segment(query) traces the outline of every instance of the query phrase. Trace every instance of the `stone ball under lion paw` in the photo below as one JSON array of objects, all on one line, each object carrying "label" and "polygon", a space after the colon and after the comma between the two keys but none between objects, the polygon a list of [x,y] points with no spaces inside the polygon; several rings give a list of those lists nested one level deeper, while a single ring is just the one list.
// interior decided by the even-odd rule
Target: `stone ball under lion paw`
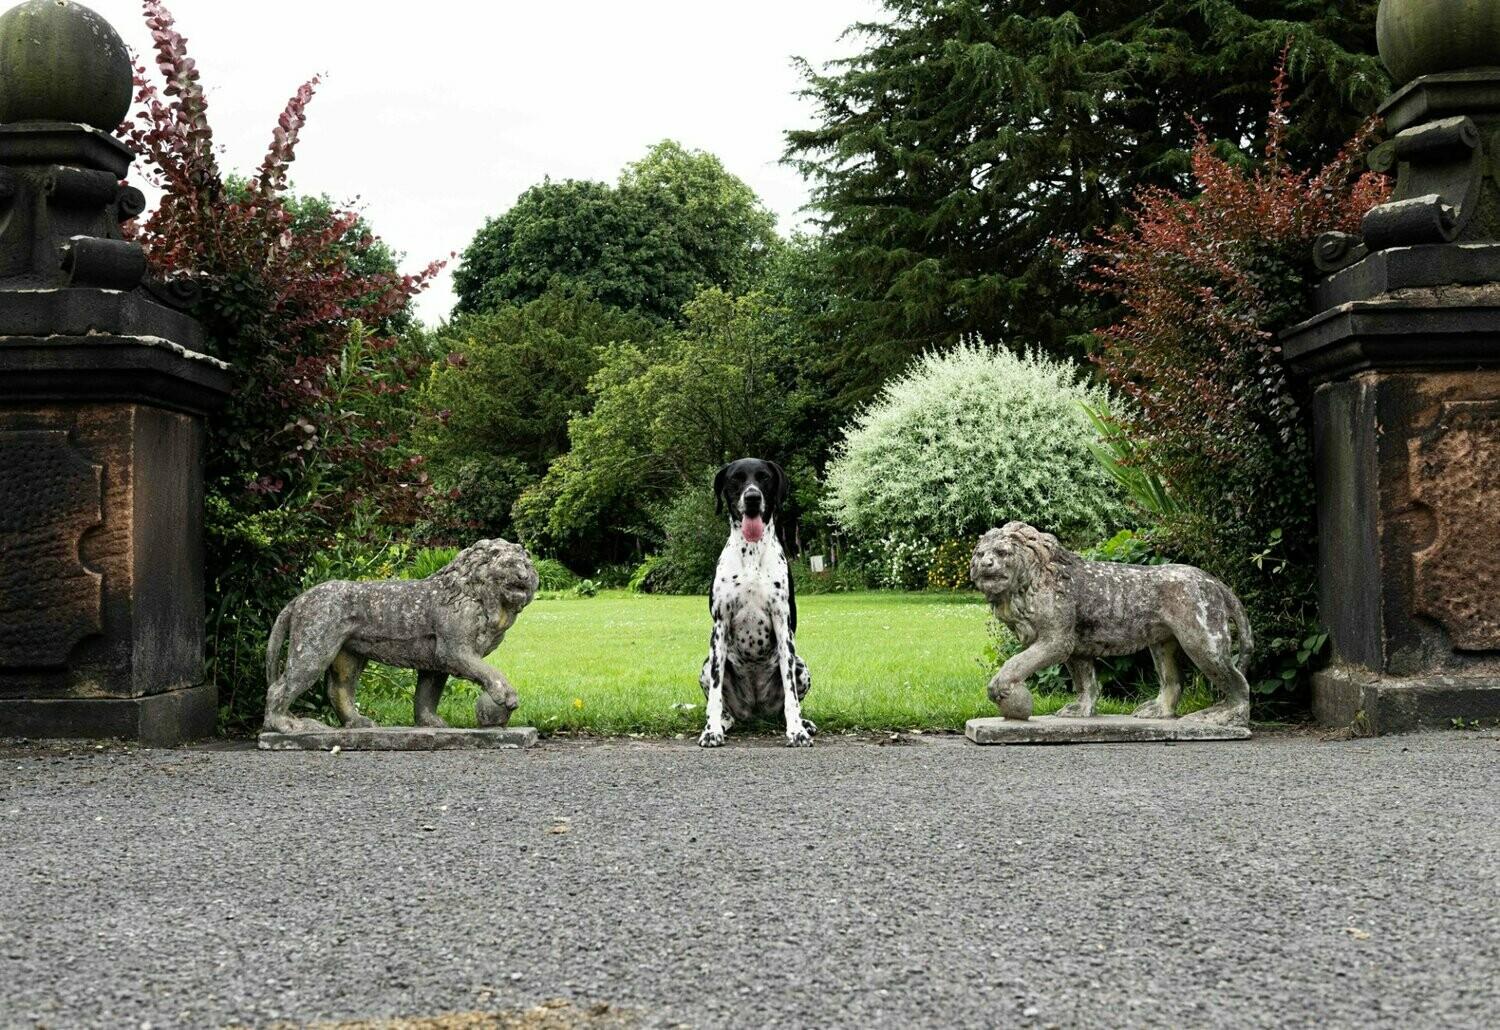
[{"label": "stone ball under lion paw", "polygon": [[1014,684],[1007,687],[996,702],[1002,716],[1007,719],[1022,721],[1029,720],[1033,712],[1033,697],[1024,684]]},{"label": "stone ball under lion paw", "polygon": [[482,693],[476,698],[475,709],[476,724],[481,727],[504,727],[509,720],[511,712],[491,699],[488,695]]}]

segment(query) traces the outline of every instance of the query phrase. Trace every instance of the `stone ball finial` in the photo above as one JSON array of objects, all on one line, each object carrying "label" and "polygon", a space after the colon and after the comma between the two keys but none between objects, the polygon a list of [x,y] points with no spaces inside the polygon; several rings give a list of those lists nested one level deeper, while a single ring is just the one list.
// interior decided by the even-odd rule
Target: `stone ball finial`
[{"label": "stone ball finial", "polygon": [[132,66],[128,50],[115,29],[93,10],[70,0],[30,0],[0,14],[0,123],[27,121],[55,121],[81,123],[106,132],[114,131],[128,115],[133,95]]},{"label": "stone ball finial", "polygon": [[1482,67],[1500,67],[1500,0],[1381,0],[1377,21],[1377,42],[1380,55],[1398,87],[1424,75]]}]

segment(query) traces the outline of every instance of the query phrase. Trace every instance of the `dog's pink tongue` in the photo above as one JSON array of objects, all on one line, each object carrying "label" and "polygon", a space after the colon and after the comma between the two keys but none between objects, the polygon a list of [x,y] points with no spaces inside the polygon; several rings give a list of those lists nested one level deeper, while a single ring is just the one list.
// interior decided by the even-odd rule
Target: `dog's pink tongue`
[{"label": "dog's pink tongue", "polygon": [[758,543],[764,535],[765,527],[763,519],[758,516],[747,516],[743,521],[741,529],[743,535],[749,543]]}]

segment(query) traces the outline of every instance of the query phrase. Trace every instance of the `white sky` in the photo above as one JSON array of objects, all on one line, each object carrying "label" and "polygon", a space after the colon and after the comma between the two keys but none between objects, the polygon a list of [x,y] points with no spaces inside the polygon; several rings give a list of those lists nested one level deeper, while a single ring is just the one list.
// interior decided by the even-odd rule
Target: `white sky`
[{"label": "white sky", "polygon": [[[799,84],[790,57],[800,55],[816,63],[852,52],[856,43],[838,39],[851,23],[877,17],[878,0],[497,0],[491,3],[435,0],[415,4],[340,0],[168,0],[208,91],[210,117],[226,168],[250,172],[258,165],[278,114],[298,85],[314,73],[324,73],[291,174],[295,190],[356,202],[380,235],[406,256],[407,270],[464,248],[487,216],[506,211],[525,188],[545,177],[614,180],[622,166],[665,137],[715,153],[779,215],[783,232],[799,224],[807,187],[794,171],[779,164],[785,129],[811,124],[811,108],[793,95]],[[113,24],[134,51],[149,58],[149,42],[137,0],[84,0]],[[453,303],[447,272],[419,302],[419,313],[430,323],[446,316]]]}]

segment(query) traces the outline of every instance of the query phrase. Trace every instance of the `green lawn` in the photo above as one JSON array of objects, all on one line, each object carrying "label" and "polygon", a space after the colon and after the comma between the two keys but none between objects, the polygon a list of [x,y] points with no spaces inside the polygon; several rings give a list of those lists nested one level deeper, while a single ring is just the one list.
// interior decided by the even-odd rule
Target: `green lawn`
[{"label": "green lawn", "polygon": [[[611,590],[592,598],[541,598],[529,606],[491,661],[505,671],[523,702],[511,721],[543,730],[655,735],[696,734],[703,724],[703,697],[697,679],[711,630],[706,598],[646,596]],[[988,675],[979,660],[987,640],[987,610],[977,595],[871,593],[799,597],[798,649],[811,668],[813,684],[804,712],[824,731],[924,729],[960,732],[967,719],[996,714],[985,693]],[[411,692],[405,680],[367,674],[360,696],[360,708],[381,723],[399,725],[411,722]],[[473,726],[474,686],[453,680],[439,713],[454,726]],[[1052,712],[1069,698],[1055,694],[1038,698],[1038,713]],[[1128,712],[1131,703],[1104,700],[1104,712]]]}]

